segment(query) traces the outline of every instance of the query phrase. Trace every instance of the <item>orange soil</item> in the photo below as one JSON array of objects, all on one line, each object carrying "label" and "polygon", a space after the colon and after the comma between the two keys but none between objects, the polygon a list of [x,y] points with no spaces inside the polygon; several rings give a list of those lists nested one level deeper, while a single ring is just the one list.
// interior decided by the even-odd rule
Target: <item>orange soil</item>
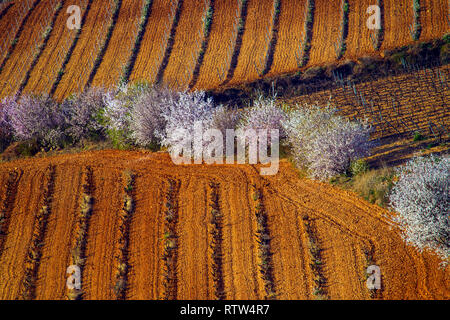
[{"label": "orange soil", "polygon": [[[101,0],[94,0],[89,11],[79,39],[67,65],[66,70],[55,92],[54,97],[60,100],[68,96],[72,93],[82,90],[84,85],[87,81],[95,60],[103,42],[107,32],[111,17],[107,10],[109,6],[113,6],[112,3],[108,4]],[[66,32],[71,31],[66,28]]]},{"label": "orange soil", "polygon": [[[358,285],[358,281],[362,280],[364,270],[361,266],[361,254],[358,250],[362,244],[366,246],[372,244],[375,249],[375,262],[380,268],[382,276],[382,298],[387,299],[441,299],[449,295],[450,275],[448,268],[439,270],[436,257],[427,253],[419,254],[414,248],[405,245],[399,237],[399,233],[389,219],[390,213],[376,206],[369,204],[352,193],[333,188],[328,185],[303,179],[295,179],[295,172],[282,170],[286,175],[280,175],[273,187],[278,190],[281,186],[288,196],[280,195],[286,202],[291,202],[308,211],[308,215],[315,219],[324,254],[325,267],[331,298],[342,298],[346,299],[367,297],[365,284]],[[426,270],[434,265],[433,270]],[[295,199],[290,197],[295,194]]]},{"label": "orange soil", "polygon": [[[315,2],[314,24],[312,34],[313,34],[311,43],[310,60],[309,65],[316,64],[320,64],[336,60],[336,53],[334,43],[337,43],[340,35],[341,11],[341,1],[317,0]],[[349,30],[355,27],[350,25],[349,25]]]},{"label": "orange soil", "polygon": [[185,177],[182,182],[179,194],[179,201],[178,224],[176,228],[178,239],[178,266],[177,274],[178,278],[177,289],[178,287],[177,299],[189,299],[194,296],[197,299],[214,299],[214,293],[212,285],[212,277],[208,267],[209,247],[209,242],[208,224],[210,216],[209,213],[210,209],[207,196],[208,180],[201,176]]},{"label": "orange soil", "polygon": [[7,189],[8,173],[7,171],[1,171],[0,174],[0,208],[3,206],[6,196]]},{"label": "orange soil", "polygon": [[[14,50],[3,69],[0,76],[0,83],[6,81],[13,86],[0,85],[0,96],[10,95],[17,91],[28,69],[34,58],[34,55],[37,51],[36,45],[40,45],[43,39],[42,35],[48,25],[52,19],[56,2],[54,1],[41,1],[31,13],[26,23]],[[10,11],[7,16],[12,14]],[[47,12],[47,9],[50,13],[50,16]],[[14,7],[18,7],[17,3]],[[40,28],[42,24],[43,29]]]},{"label": "orange soil", "polygon": [[[151,82],[154,82],[157,73],[162,61],[167,43],[167,39],[164,39],[164,32],[169,36],[172,23],[170,19],[170,14],[171,10],[170,1],[164,0],[154,0],[152,6],[151,11],[146,30],[143,37],[139,53],[136,60],[135,65],[130,77],[130,81],[135,80],[146,79]],[[176,8],[176,3],[173,7]]]},{"label": "orange soil", "polygon": [[[396,48],[413,43],[409,31],[409,25],[413,23],[413,16],[412,1],[401,2],[399,1],[384,1],[385,7],[385,32],[384,39],[381,50]],[[366,11],[369,6],[374,4],[374,1],[366,0],[350,0],[349,25],[349,32],[347,40],[347,49],[345,57],[351,59],[355,59],[362,56],[374,53],[373,47],[369,35],[374,32],[367,28],[366,23],[369,16]],[[426,41],[434,39],[443,35],[449,32],[447,21],[448,9],[448,3],[444,0],[421,0],[421,16],[422,32],[420,37],[420,41]]]},{"label": "orange soil", "polygon": [[422,10],[421,13],[421,21],[423,29],[420,40],[425,40],[434,39],[438,35],[442,35],[448,33],[450,30],[448,19],[449,9],[449,5],[448,1],[444,0],[422,0],[421,3]]},{"label": "orange soil", "polygon": [[[95,86],[104,86],[109,87],[117,84],[122,73],[122,69],[131,53],[135,40],[133,32],[137,33],[137,29],[142,7],[142,2],[133,0],[124,0],[122,4],[116,24],[106,52],[94,78],[92,85]],[[124,32],[121,30],[127,30]]]},{"label": "orange soil", "polygon": [[10,215],[6,241],[0,257],[0,299],[5,300],[5,299],[12,300],[16,299],[19,295],[25,269],[24,267],[25,259],[29,247],[33,229],[35,213],[39,210],[40,201],[42,196],[41,192],[41,188],[44,177],[45,166],[41,170],[25,171],[20,179],[14,205],[12,212],[8,213]]},{"label": "orange soil", "polygon": [[[13,40],[20,24],[22,20],[26,13],[27,12],[23,13],[17,4],[14,4],[2,18],[0,21],[0,30],[2,30],[0,36],[0,40],[3,44],[4,39],[8,39],[8,31],[10,36],[9,39],[11,41]],[[4,58],[3,52],[0,56],[0,64]],[[8,50],[10,46],[10,42],[8,46],[4,46],[5,50]],[[16,25],[17,23],[17,28],[13,29]]]},{"label": "orange soil", "polygon": [[6,196],[6,190],[7,188],[6,183],[8,179],[8,174],[6,171],[2,171],[1,173],[0,171],[0,206],[2,206],[5,198]]},{"label": "orange soil", "polygon": [[47,228],[39,271],[39,275],[36,288],[36,299],[65,299],[67,293],[65,286],[61,286],[67,279],[66,271],[71,263],[71,244],[74,237],[73,230],[81,191],[81,168],[70,165],[61,164],[56,167],[56,175],[53,201],[51,205],[51,214],[49,218]]},{"label": "orange soil", "polygon": [[218,177],[221,184],[220,189],[221,212],[223,213],[223,266],[225,293],[227,299],[259,299],[263,297],[263,287],[259,285],[258,281],[257,248],[254,239],[254,233],[256,230],[256,224],[253,205],[250,193],[250,186],[252,182],[249,180],[246,172],[241,170],[236,170],[232,168],[223,169]]},{"label": "orange soil", "polygon": [[129,289],[127,293],[127,299],[138,299],[153,300],[158,299],[162,296],[163,290],[161,285],[162,281],[161,274],[163,263],[161,259],[164,229],[163,222],[163,217],[165,206],[165,193],[167,189],[167,185],[163,178],[153,173],[150,168],[149,172],[139,174],[136,178],[135,186],[136,190],[136,199],[135,197],[136,208],[133,214],[130,231],[130,243],[129,265],[132,266],[129,272]]},{"label": "orange soil", "polygon": [[[185,0],[175,38],[175,42],[163,79],[165,84],[183,86],[190,80],[198,54],[196,42],[202,40],[202,20],[203,6],[192,0]],[[254,63],[263,59],[267,49],[263,40],[267,27],[271,25],[273,0],[249,1],[248,15],[236,71],[230,85],[258,79]],[[104,15],[105,7],[101,1],[94,1],[79,41],[55,95],[58,100],[84,87],[89,71],[82,77],[79,70],[91,70],[89,52],[94,49],[95,39],[103,40],[110,20]],[[209,44],[195,89],[212,89],[221,84],[215,67],[231,63],[225,60],[237,5],[233,0],[217,0]],[[130,31],[137,27],[134,23],[140,14],[142,3],[126,1],[123,5],[109,48],[94,80],[94,85],[114,85],[120,75],[134,43]],[[170,31],[169,10],[169,1],[155,0],[139,54],[130,80],[144,79],[153,82],[163,57],[166,45],[163,34],[164,30]],[[280,16],[280,29],[270,76],[296,71],[295,53],[304,25],[304,1],[299,2],[283,1]],[[336,58],[334,43],[338,40],[340,31],[340,1],[316,0],[312,45],[308,67],[334,62]],[[69,4],[67,2],[55,24],[53,33],[24,91],[37,93],[48,92],[63,60],[56,59],[58,51],[65,54],[69,48],[62,45],[71,32],[66,27],[67,14],[63,14]],[[385,0],[385,34],[381,50],[390,49],[413,43],[409,31],[409,26],[413,21],[412,1]],[[366,24],[369,15],[365,12],[370,1],[350,0],[350,8],[346,58],[354,59],[362,55],[374,53]],[[421,13],[422,31],[420,42],[440,37],[449,31],[447,23],[448,6],[445,0],[423,0]],[[30,48],[27,43],[36,36],[37,31],[29,29],[35,24],[41,7],[47,6],[49,2],[43,1],[32,14],[13,56],[0,77],[0,89],[11,77],[22,78],[25,71],[17,75],[17,61],[25,61]],[[12,21],[17,19],[17,6],[14,5],[0,21],[0,30],[7,30]],[[11,93],[2,89],[0,99]]]},{"label": "orange soil", "polygon": [[[87,236],[86,255],[86,262],[83,272],[83,277],[86,281],[87,285],[82,288],[86,292],[84,299],[115,299],[113,288],[117,264],[114,254],[118,239],[118,215],[122,205],[123,194],[120,179],[121,172],[119,170],[109,169],[106,172],[101,168],[93,171],[93,178],[94,190],[92,194],[94,200],[93,207],[93,212],[89,221],[89,227]],[[103,261],[99,265],[98,261]]]},{"label": "orange soil", "polygon": [[281,72],[292,72],[298,69],[298,65],[295,53],[299,52],[300,55],[302,54],[301,50],[299,51],[300,42],[304,40],[305,15],[306,9],[306,1],[290,0],[281,2],[280,23],[278,35],[278,40],[274,55],[273,64],[269,75],[275,75]]},{"label": "orange soil", "polygon": [[[214,4],[214,10],[213,21],[208,45],[200,71],[199,77],[195,88],[213,88],[218,86],[226,77],[234,47],[234,38],[232,38],[233,26],[236,22],[236,27],[239,19],[238,5],[236,1],[224,0],[216,0]],[[224,73],[219,76],[217,69]],[[227,55],[229,51],[231,51],[228,58],[227,61]]]},{"label": "orange soil", "polygon": [[[372,100],[374,104],[374,123],[383,127],[377,126],[377,137],[386,137],[396,133],[395,129],[387,124],[386,119],[400,132],[412,132],[418,129],[411,120],[411,117],[423,134],[432,134],[429,129],[429,121],[448,128],[450,121],[450,115],[445,112],[446,101],[450,99],[450,90],[438,80],[438,69],[447,79],[449,75],[449,66],[442,66],[411,73],[383,78],[368,82],[360,83],[355,85],[358,96],[362,94],[368,106]],[[348,116],[367,117],[372,120],[372,114],[360,104],[354,96],[353,89],[339,87],[335,89],[320,91],[286,100],[291,103],[317,103],[324,105],[328,102],[331,94],[331,102],[339,108],[343,114]],[[393,110],[393,98],[399,111],[397,114],[397,107]],[[379,117],[379,108],[380,106],[383,122]],[[423,96],[423,92],[428,93]]]},{"label": "orange soil", "polygon": [[[385,19],[385,34],[383,43],[381,47],[381,50],[404,46],[412,42],[413,42],[410,33],[410,25],[412,25],[414,20],[413,12],[412,1],[384,1]],[[426,28],[426,27],[422,22],[422,28]]]},{"label": "orange soil", "polygon": [[[249,0],[245,30],[242,39],[242,45],[240,49],[240,53],[233,79],[229,83],[230,85],[259,78],[258,73],[263,71],[264,67],[264,58],[267,52],[269,45],[272,25],[273,1],[261,1]],[[266,32],[269,36],[268,42],[265,41]],[[254,63],[258,68],[258,72],[254,65]]]},{"label": "orange soil", "polygon": [[56,20],[50,37],[45,48],[40,57],[33,71],[31,72],[30,79],[23,91],[24,94],[34,93],[39,94],[50,91],[51,87],[62,64],[67,52],[71,45],[76,31],[68,29],[66,24],[68,17],[65,13],[71,4],[77,5],[81,5],[81,0],[77,0],[70,3],[65,2],[64,6]]},{"label": "orange soil", "polygon": [[311,263],[307,247],[308,238],[301,220],[303,214],[307,214],[314,222],[323,252],[325,277],[328,281],[328,293],[332,299],[369,298],[369,293],[365,285],[365,260],[362,248],[373,245],[375,263],[381,268],[383,289],[381,295],[382,299],[450,299],[450,269],[439,269],[437,257],[428,253],[421,254],[403,242],[397,229],[390,219],[392,214],[359,198],[355,194],[300,177],[285,160],[280,163],[280,172],[274,177],[261,177],[255,167],[247,165],[225,166],[174,166],[166,153],[100,151],[19,161],[0,164],[0,177],[4,180],[6,171],[18,167],[24,172],[19,188],[5,248],[0,260],[0,297],[15,299],[23,274],[24,256],[27,250],[34,214],[39,204],[44,171],[50,162],[57,167],[55,191],[37,286],[38,298],[64,298],[66,276],[65,269],[70,257],[68,252],[72,238],[71,230],[80,192],[80,169],[91,165],[94,175],[94,206],[87,237],[86,266],[83,276],[83,288],[88,299],[111,299],[116,260],[112,255],[116,246],[118,213],[121,207],[122,183],[118,177],[123,170],[130,169],[136,173],[136,210],[131,221],[129,262],[130,268],[127,299],[159,299],[162,292],[162,253],[163,217],[169,177],[181,181],[179,219],[176,229],[178,237],[178,299],[213,299],[212,272],[209,243],[209,182],[213,180],[220,183],[220,204],[223,215],[223,264],[226,299],[260,299],[264,297],[263,286],[258,269],[258,245],[254,235],[256,228],[251,184],[255,183],[262,186],[272,241],[271,246],[275,283],[279,298],[292,299],[313,299]]},{"label": "orange soil", "polygon": [[367,13],[367,8],[376,3],[372,0],[349,0],[349,27],[350,25],[347,41],[347,49],[344,57],[346,58],[355,59],[361,56],[370,54],[374,52],[372,41],[370,39],[370,33],[374,38],[376,30],[370,30],[367,26],[367,21],[370,16]]},{"label": "orange soil", "polygon": [[[192,77],[203,37],[203,25],[202,16],[206,9],[203,0],[201,3],[192,1],[184,1],[176,32],[174,45],[166,68],[164,72],[163,83],[178,89],[185,89],[189,83]],[[178,79],[178,84],[174,81]]]},{"label": "orange soil", "polygon": [[328,286],[327,291],[330,298],[334,300],[339,299],[369,299],[369,293],[365,286],[364,269],[364,259],[361,241],[345,229],[345,226],[335,227],[324,221],[320,220],[315,221],[317,231],[324,253],[322,258],[326,266],[327,270],[334,270],[331,272],[326,272],[325,276]]},{"label": "orange soil", "polygon": [[273,240],[271,242],[275,275],[276,291],[279,295],[279,299],[291,299],[295,300],[312,298],[311,292],[312,280],[308,275],[310,272],[309,266],[310,262],[308,256],[307,237],[303,226],[302,215],[310,213],[304,208],[298,208],[292,203],[285,201],[270,190],[264,194],[264,200],[268,215],[270,228],[270,234]]},{"label": "orange soil", "polygon": [[[374,103],[374,121],[376,125],[374,137],[381,138],[379,146],[373,149],[373,155],[367,159],[371,164],[380,165],[396,166],[416,156],[433,152],[444,152],[449,150],[449,146],[437,146],[429,149],[429,145],[437,142],[437,139],[429,128],[429,122],[432,121],[435,126],[442,126],[439,131],[443,132],[442,127],[449,131],[450,115],[446,110],[446,103],[450,98],[450,91],[437,80],[438,69],[447,79],[449,75],[449,66],[445,66],[420,71],[415,74],[406,74],[375,80],[369,83],[360,83],[355,85],[359,96],[360,92],[366,100],[366,105],[370,104],[371,99]],[[341,114],[351,117],[372,119],[372,115],[368,109],[364,109],[354,96],[352,89],[339,87],[332,90],[326,90],[286,99],[284,101],[291,104],[300,103],[326,105],[332,95],[331,102],[340,109]],[[417,130],[416,123],[421,134],[427,136],[424,141],[413,142],[413,133]],[[393,110],[392,105],[393,97],[400,113],[397,113],[397,107]],[[384,120],[380,122],[378,105],[379,107]],[[400,138],[394,128],[404,135]],[[434,133],[438,135],[438,129],[433,127]],[[434,72],[434,76],[430,76],[430,72]],[[445,134],[441,137],[445,140]],[[392,125],[388,125],[387,120]]]}]

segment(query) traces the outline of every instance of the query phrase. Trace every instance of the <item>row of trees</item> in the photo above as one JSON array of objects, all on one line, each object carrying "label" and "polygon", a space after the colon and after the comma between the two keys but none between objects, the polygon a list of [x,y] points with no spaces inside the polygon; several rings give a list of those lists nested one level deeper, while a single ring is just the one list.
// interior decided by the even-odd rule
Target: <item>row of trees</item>
[{"label": "row of trees", "polygon": [[351,162],[368,154],[371,147],[370,138],[371,128],[366,122],[352,121],[337,115],[337,110],[330,106],[323,108],[313,105],[282,110],[273,98],[259,97],[247,108],[241,110],[231,109],[222,105],[216,106],[213,100],[203,92],[177,92],[164,88],[151,87],[143,83],[132,85],[125,85],[113,90],[107,90],[100,88],[90,88],[59,103],[48,97],[28,95],[5,98],[0,105],[0,140],[3,150],[12,141],[35,140],[43,149],[54,149],[82,143],[87,140],[96,140],[109,139],[115,147],[121,148],[131,146],[156,148],[161,146],[169,149],[179,141],[176,132],[179,128],[193,131],[195,122],[201,122],[205,131],[212,128],[219,129],[226,137],[226,129],[256,130],[263,129],[269,130],[278,129],[280,138],[290,146],[293,157],[298,165],[308,167],[314,178],[327,179],[348,169]]},{"label": "row of trees", "polygon": [[[278,129],[281,142],[287,145],[295,165],[307,169],[313,179],[325,180],[350,171],[356,161],[369,155],[374,144],[371,140],[372,128],[366,121],[352,121],[339,115],[337,109],[330,105],[323,107],[312,105],[289,107],[280,107],[274,98],[258,97],[249,107],[238,110],[215,104],[204,92],[177,92],[164,88],[151,87],[143,82],[132,85],[125,85],[113,90],[91,88],[60,103],[46,96],[26,96],[5,98],[0,104],[0,142],[3,149],[13,141],[34,140],[40,147],[48,149],[80,144],[87,140],[110,140],[115,147],[121,148],[132,146],[156,148],[164,147],[169,150],[179,142],[178,129],[184,129],[193,134],[195,123],[202,122],[203,130],[218,129],[226,137],[226,129],[256,130],[263,129],[269,130]],[[419,159],[399,169],[397,182],[390,197],[391,205],[399,214],[398,218],[405,231],[405,238],[416,245],[419,249],[434,248],[444,259],[448,258],[449,248],[448,188],[449,158],[433,158],[429,160]]]}]

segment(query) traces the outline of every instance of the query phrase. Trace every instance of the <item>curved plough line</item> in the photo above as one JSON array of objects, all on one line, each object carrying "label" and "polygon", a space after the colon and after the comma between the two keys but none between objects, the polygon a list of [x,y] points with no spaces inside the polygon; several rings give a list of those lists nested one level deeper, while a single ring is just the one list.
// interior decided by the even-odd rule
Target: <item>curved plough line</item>
[{"label": "curved plough line", "polygon": [[[373,265],[377,265],[377,263],[374,257],[374,253],[373,249],[374,248],[370,249],[364,247],[362,250],[366,261],[365,262],[365,266],[364,271],[366,275],[366,279],[365,280],[367,281],[369,276],[370,276],[367,272],[368,267]],[[382,299],[382,288],[378,289],[374,288],[375,289],[370,289],[367,287],[371,299],[373,299],[377,298]]]},{"label": "curved plough line", "polygon": [[25,274],[22,283],[21,291],[19,299],[27,300],[31,300],[35,298],[36,283],[38,275],[38,270],[40,265],[45,235],[47,230],[48,220],[51,213],[51,205],[53,197],[56,173],[55,166],[51,165],[48,169],[49,175],[46,185],[43,186],[43,194],[42,205],[35,217],[32,238],[25,261]]},{"label": "curved plough line", "polygon": [[[392,222],[392,220],[386,217],[382,216],[379,217],[377,216],[366,213],[370,207],[370,206],[366,204],[364,200],[358,199],[359,204],[355,202],[348,200],[345,198],[341,198],[341,201],[344,201],[349,204],[361,209],[362,213],[368,217],[376,220],[384,224],[388,227],[396,226]],[[288,197],[280,194],[280,197],[292,203],[292,204],[299,203],[298,201]],[[270,186],[265,178],[262,178],[273,192],[278,192],[276,189]],[[315,192],[311,186],[305,185],[302,187],[311,190],[311,192]],[[288,181],[290,187],[295,189],[297,186]],[[335,195],[331,194],[326,190],[321,192],[327,192],[331,199]],[[254,170],[258,170],[255,167]]]},{"label": "curved plough line", "polygon": [[259,270],[261,278],[264,284],[265,298],[267,300],[274,300],[277,296],[275,285],[274,273],[271,248],[271,240],[270,231],[268,225],[268,218],[264,202],[264,198],[262,188],[258,188],[255,184],[253,186],[254,191],[253,198],[255,202],[255,213],[257,225],[256,236],[256,240],[258,244],[259,258],[260,259]]},{"label": "curved plough line", "polygon": [[301,40],[300,49],[299,47],[301,53],[296,54],[297,64],[299,68],[305,67],[308,64],[310,56],[311,45],[313,34],[314,17],[315,9],[315,0],[308,0],[306,4],[306,10],[304,26],[304,39]]},{"label": "curved plough line", "polygon": [[[94,184],[93,183],[93,171],[91,167],[86,167],[86,168],[82,175],[83,183],[83,191],[80,197],[80,201],[75,223],[76,236],[71,252],[71,264],[79,268],[80,272],[80,282],[82,287],[83,279],[83,271],[86,258],[85,254],[87,241],[87,237],[90,219],[92,215],[94,202],[93,195]],[[69,300],[81,300],[84,293],[81,286],[80,290],[76,288],[72,289],[68,289],[68,294],[67,296]]]},{"label": "curved plough line", "polygon": [[[370,265],[377,265],[374,257],[376,252],[376,247],[374,243],[375,241],[368,236],[363,235],[347,227],[339,221],[329,217],[324,213],[308,206],[286,196],[279,194],[276,195],[285,201],[289,202],[298,208],[305,208],[309,210],[314,217],[315,218],[306,217],[307,221],[311,221],[317,218],[321,219],[325,222],[336,228],[347,235],[351,238],[358,238],[356,240],[361,243],[363,250],[363,254],[365,255],[367,262],[366,268]],[[312,293],[319,299],[328,299],[329,297],[326,288],[326,279],[324,269],[320,269],[321,265],[316,268],[316,288]],[[370,298],[382,298],[383,288],[383,281],[382,284],[382,288],[377,290],[369,290]],[[310,255],[313,259],[318,257],[321,261],[320,253],[321,249],[319,245],[319,252],[315,253],[310,250]],[[382,223],[389,224],[382,219],[371,216]],[[410,256],[405,250],[405,254],[412,260]],[[347,201],[348,203],[357,206],[353,202]],[[311,239],[310,232],[307,232],[309,239]],[[274,192],[275,192],[275,188],[269,187]],[[303,220],[305,224],[305,216]],[[366,269],[363,270],[365,273]]]},{"label": "curved plough line", "polygon": [[193,73],[193,77],[189,85],[189,89],[191,89],[195,86],[197,82],[199,77],[200,71],[204,58],[209,43],[213,20],[214,14],[214,4],[215,0],[210,0],[205,23],[204,28],[204,38],[202,42],[200,51],[197,60]]},{"label": "curved plough line", "polygon": [[118,19],[120,10],[122,6],[122,0],[115,0],[115,8],[112,16],[110,25],[109,25],[106,37],[96,58],[93,68],[90,73],[89,77],[85,86],[85,89],[90,86],[95,76],[107,50],[116,24]]},{"label": "curved plough line", "polygon": [[306,215],[302,217],[302,218],[308,239],[309,254],[311,261],[310,267],[313,275],[313,281],[315,284],[312,294],[318,299],[323,300],[327,300],[330,298],[326,289],[327,285],[327,279],[325,276],[325,271],[324,262],[322,254],[323,249],[314,224],[314,221]]},{"label": "curved plough line", "polygon": [[178,281],[177,277],[178,257],[178,241],[177,230],[179,203],[178,194],[179,194],[180,182],[169,178],[169,189],[166,195],[166,209],[164,219],[165,219],[163,241],[164,239],[164,251],[161,259],[164,261],[162,273],[163,277],[163,283],[164,290],[162,299],[167,300],[177,300],[177,295]]},{"label": "curved plough line", "polygon": [[128,285],[128,275],[130,266],[128,261],[129,251],[130,226],[135,207],[134,201],[135,197],[134,189],[135,183],[135,174],[131,172],[124,172],[123,176],[125,180],[123,203],[123,207],[120,211],[119,218],[119,245],[117,255],[116,282],[114,286],[114,292],[118,300],[125,300],[126,296],[126,292]]},{"label": "curved plough line", "polygon": [[[328,223],[336,227],[341,230],[345,233],[349,235],[351,238],[355,236],[360,239],[362,244],[366,244],[368,243],[371,250],[375,250],[374,242],[369,236],[361,235],[358,231],[350,229],[350,228],[344,225],[341,221],[331,218],[323,212],[316,209],[312,207],[309,207],[303,203],[299,201],[279,193],[279,190],[271,187],[269,183],[267,188],[273,192],[277,193],[280,198],[292,204],[298,208],[302,208],[307,209],[312,212],[313,212],[315,216],[319,217]],[[378,218],[379,221],[389,226],[387,222],[383,220]],[[372,219],[376,217],[371,216]]]},{"label": "curved plough line", "polygon": [[211,245],[212,251],[211,257],[212,261],[212,273],[214,285],[214,292],[217,300],[222,300],[226,299],[223,272],[223,250],[222,246],[223,238],[223,215],[221,211],[220,204],[219,183],[213,181],[210,183],[211,193],[210,203],[211,211],[211,221],[210,219],[212,241]]},{"label": "curved plough line", "polygon": [[12,211],[14,206],[18,186],[20,179],[22,175],[22,171],[13,170],[9,172],[7,181],[6,182],[6,193],[2,205],[0,212],[0,257],[2,255],[8,232],[9,223]]},{"label": "curved plough line", "polygon": [[239,20],[238,31],[235,42],[233,53],[230,64],[230,66],[227,72],[227,78],[223,81],[221,85],[224,85],[231,81],[234,75],[235,70],[237,66],[238,61],[242,44],[242,40],[245,29],[246,19],[247,19],[248,5],[249,0],[242,0],[241,5],[240,18]]},{"label": "curved plough line", "polygon": [[13,2],[9,3],[0,13],[0,20],[6,15],[9,10],[14,4]]},{"label": "curved plough line", "polygon": [[13,53],[19,39],[23,31],[24,27],[30,16],[32,12],[35,8],[40,2],[42,0],[35,0],[20,24],[19,28],[16,33],[15,37],[10,46],[8,50],[8,52],[1,65],[0,66],[0,75],[3,70],[12,53]]},{"label": "curved plough line", "polygon": [[139,53],[142,41],[147,28],[148,21],[152,11],[153,0],[146,0],[143,9],[143,13],[141,17],[141,21],[139,27],[138,33],[136,37],[134,46],[133,47],[131,55],[128,60],[124,68],[123,74],[120,81],[122,83],[126,83],[128,82],[134,67],[137,57]]},{"label": "curved plough line", "polygon": [[282,8],[282,1],[280,0],[274,0],[274,9],[273,20],[272,25],[271,38],[269,46],[268,51],[266,54],[265,65],[261,75],[262,76],[266,75],[270,70],[272,65],[276,47],[278,41],[278,37],[279,25],[280,15]]},{"label": "curved plough line", "polygon": [[39,46],[38,51],[35,56],[27,72],[26,73],[25,77],[19,87],[17,94],[20,96],[27,85],[33,71],[46,47],[47,44],[52,34],[54,25],[58,16],[62,9],[64,5],[65,0],[61,0],[55,8],[53,17],[49,25],[46,29],[44,38],[43,42]]},{"label": "curved plough line", "polygon": [[175,36],[177,29],[179,21],[179,18],[181,14],[183,6],[184,0],[178,0],[176,11],[176,12],[173,19],[170,34],[167,43],[164,56],[163,58],[160,66],[157,73],[155,83],[157,84],[161,84],[164,74],[166,68],[169,62],[169,61],[175,40]]},{"label": "curved plough line", "polygon": [[301,229],[299,225],[298,219],[295,219],[295,223],[296,227],[297,237],[300,243],[299,250],[299,257],[301,261],[302,268],[303,274],[303,284],[305,289],[305,293],[308,300],[312,292],[310,292],[308,282],[306,268],[307,268],[306,259],[306,250],[303,245],[300,245],[303,243],[303,239],[302,234],[304,233],[303,229],[304,227],[303,225]]},{"label": "curved plough line", "polygon": [[79,39],[87,18],[87,16],[90,10],[91,5],[92,7],[93,0],[88,0],[88,4],[87,5],[80,24],[80,29],[78,29],[74,39],[66,55],[61,67],[53,84],[52,85],[49,95],[53,96],[66,70],[66,67],[69,62],[73,52],[74,51]]}]

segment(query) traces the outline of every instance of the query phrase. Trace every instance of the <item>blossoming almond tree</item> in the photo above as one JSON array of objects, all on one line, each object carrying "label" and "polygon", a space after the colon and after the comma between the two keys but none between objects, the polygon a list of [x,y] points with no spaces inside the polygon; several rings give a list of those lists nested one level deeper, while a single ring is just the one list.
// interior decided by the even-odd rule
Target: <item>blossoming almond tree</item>
[{"label": "blossoming almond tree", "polygon": [[[205,92],[200,91],[191,93],[184,92],[180,92],[166,100],[162,112],[162,117],[166,120],[166,125],[165,129],[162,133],[158,133],[160,137],[162,146],[166,146],[172,152],[174,146],[186,145],[186,149],[189,149],[189,145],[196,142],[185,137],[190,137],[194,140],[195,134],[194,126],[201,125],[203,133],[207,130],[212,127],[213,121],[213,112],[214,106],[212,98],[207,98]],[[200,160],[203,156],[203,148],[209,142],[203,141],[203,147],[199,148],[194,148],[192,155],[195,158]]]},{"label": "blossoming almond tree", "polygon": [[308,168],[312,177],[321,180],[325,180],[337,175],[346,172],[350,165],[351,161],[368,156],[374,144],[370,140],[370,135],[372,130],[369,124],[364,121],[351,121],[337,114],[337,110],[329,106],[323,108],[316,105],[307,105],[290,112],[287,120],[283,121],[283,126],[287,135],[287,141],[290,145],[294,160],[298,166],[303,166]]},{"label": "blossoming almond tree", "polygon": [[9,110],[14,106],[16,102],[14,97],[7,97],[0,101],[0,152],[2,152],[7,146],[11,140],[13,135],[13,128],[12,128],[9,114]]},{"label": "blossoming almond tree", "polygon": [[15,139],[22,140],[36,139],[42,146],[50,148],[56,147],[64,140],[64,135],[65,119],[58,105],[54,100],[47,96],[41,96],[25,95],[18,100],[10,101],[12,103],[8,109],[8,115]]},{"label": "blossoming almond tree", "polygon": [[[264,98],[260,96],[259,98],[255,100],[252,106],[244,111],[238,129],[245,131],[250,129],[254,130],[255,134],[258,134],[258,131],[263,129],[267,131],[267,138],[270,142],[271,137],[270,134],[270,130],[275,129],[279,129],[279,138],[285,138],[286,134],[285,130],[282,124],[287,118],[286,114],[280,107],[276,105],[275,100],[270,98]],[[250,139],[255,139],[257,138],[250,135]],[[240,142],[244,144],[244,141]]]},{"label": "blossoming almond tree", "polygon": [[395,218],[404,231],[404,236],[405,240],[413,245],[421,251],[428,249],[434,250],[443,260],[443,265],[448,264],[450,251],[450,225],[449,206],[450,159],[448,156],[444,157],[437,157],[432,155],[429,158],[421,157],[411,160],[406,164],[398,169],[398,180],[391,191],[390,198],[390,203],[392,207],[399,215]]},{"label": "blossoming almond tree", "polygon": [[74,142],[89,138],[100,138],[104,136],[105,132],[105,128],[100,118],[105,107],[104,97],[107,93],[106,89],[98,88],[89,88],[83,92],[73,96],[62,103],[62,108],[68,125],[67,134],[72,138]]}]

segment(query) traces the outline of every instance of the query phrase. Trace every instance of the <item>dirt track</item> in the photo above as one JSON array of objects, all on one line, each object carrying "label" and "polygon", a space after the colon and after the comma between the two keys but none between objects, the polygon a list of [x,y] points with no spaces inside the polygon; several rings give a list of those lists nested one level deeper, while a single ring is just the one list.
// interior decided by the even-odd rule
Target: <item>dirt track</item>
[{"label": "dirt track", "polygon": [[136,209],[131,220],[129,239],[127,299],[161,299],[163,292],[163,252],[165,199],[170,178],[179,181],[179,215],[176,227],[178,261],[176,271],[176,299],[214,299],[211,252],[211,238],[210,181],[219,183],[219,204],[222,215],[222,279],[227,299],[264,299],[264,286],[259,272],[258,243],[255,238],[256,224],[252,184],[262,185],[270,233],[275,288],[279,299],[314,299],[310,257],[308,253],[308,237],[301,218],[306,214],[314,223],[321,248],[328,294],[331,299],[371,299],[365,284],[365,262],[364,248],[373,248],[375,264],[380,267],[382,276],[382,290],[378,297],[385,299],[450,299],[450,275],[448,269],[439,269],[437,257],[427,253],[420,254],[414,249],[405,245],[389,219],[389,212],[369,204],[352,193],[299,177],[296,171],[286,162],[282,162],[278,175],[271,177],[261,177],[254,166],[174,166],[165,153],[102,151],[2,163],[0,167],[1,188],[0,201],[5,201],[5,180],[11,170],[22,170],[12,211],[4,249],[0,256],[0,298],[5,299],[17,299],[23,279],[25,256],[28,249],[35,215],[41,202],[44,175],[49,164],[56,165],[55,189],[36,284],[36,299],[66,299],[66,269],[70,261],[74,222],[78,209],[81,190],[81,171],[88,165],[93,169],[93,210],[87,235],[86,262],[83,272],[84,299],[116,299],[113,290],[115,282],[118,213],[122,204],[122,189],[121,172],[128,168],[136,173],[135,192]]}]

